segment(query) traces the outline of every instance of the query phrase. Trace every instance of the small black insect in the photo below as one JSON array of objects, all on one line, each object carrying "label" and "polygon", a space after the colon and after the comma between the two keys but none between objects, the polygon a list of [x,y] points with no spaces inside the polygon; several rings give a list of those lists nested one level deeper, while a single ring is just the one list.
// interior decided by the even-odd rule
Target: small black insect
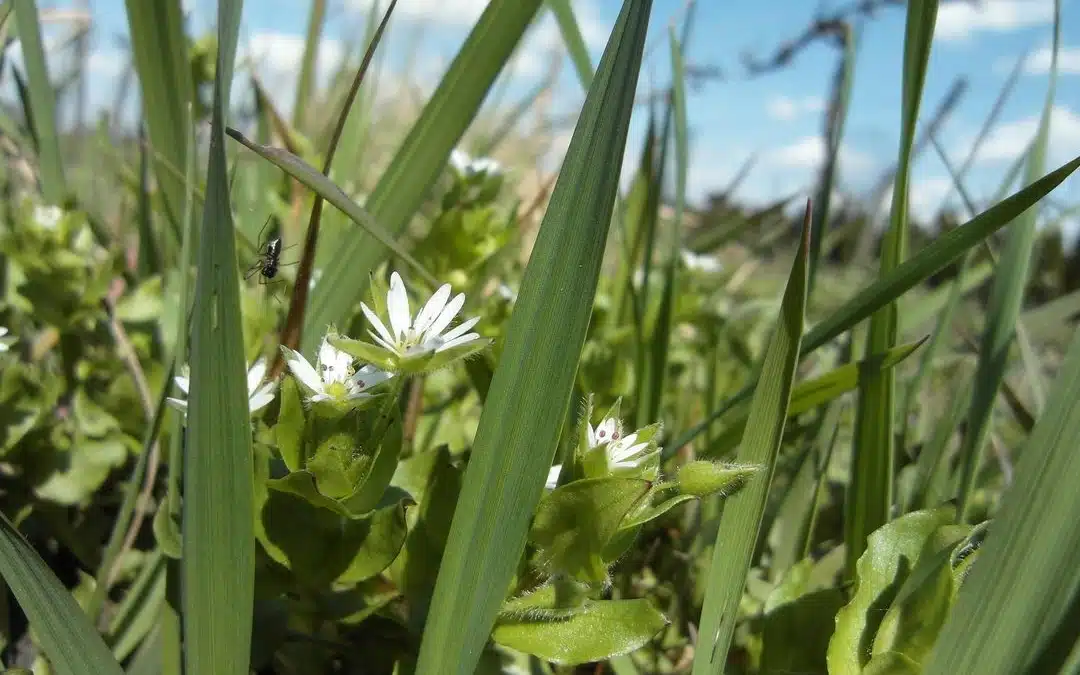
[{"label": "small black insect", "polygon": [[[244,278],[249,279],[256,273],[260,274],[259,284],[265,285],[273,280],[276,276],[281,265],[280,256],[282,252],[282,241],[280,237],[272,237],[262,246],[257,260],[247,271]],[[262,235],[270,221],[269,218],[260,231],[259,239],[262,240]],[[296,263],[288,263],[287,265]]]}]

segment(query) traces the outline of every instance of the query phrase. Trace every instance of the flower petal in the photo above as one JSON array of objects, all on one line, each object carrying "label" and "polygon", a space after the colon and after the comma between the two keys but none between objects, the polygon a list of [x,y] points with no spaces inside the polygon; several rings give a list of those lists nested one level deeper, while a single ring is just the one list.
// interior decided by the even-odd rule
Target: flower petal
[{"label": "flower petal", "polygon": [[443,284],[435,292],[417,315],[412,327],[417,334],[423,333],[441,313],[450,297],[452,287],[448,284]]},{"label": "flower petal", "polygon": [[379,346],[394,354],[398,354],[400,352],[395,345],[390,341],[385,340],[381,337],[370,331],[367,333],[377,342]]},{"label": "flower petal", "polygon": [[561,472],[562,466],[560,463],[551,467],[547,476],[545,487],[547,489],[555,489]]},{"label": "flower petal", "polygon": [[307,360],[299,353],[283,345],[282,344],[281,348],[286,358],[287,365],[296,378],[311,391],[317,394],[324,392],[324,384],[321,378]]},{"label": "flower petal", "polygon": [[8,334],[9,330],[8,328],[1,326],[0,327],[0,337],[6,336]]},{"label": "flower petal", "polygon": [[479,322],[480,317],[474,317],[463,322],[442,336],[442,339],[446,341],[451,341],[460,336],[463,335]]},{"label": "flower petal", "polygon": [[189,388],[190,384],[189,378],[184,376],[177,376],[173,378],[177,387],[186,395],[190,394]]},{"label": "flower petal", "polygon": [[273,393],[267,392],[260,390],[250,397],[249,402],[249,412],[254,413],[264,407],[272,401],[274,397]]},{"label": "flower petal", "polygon": [[391,277],[387,299],[387,309],[391,328],[395,338],[399,340],[403,339],[411,325],[411,317],[408,298],[402,279],[398,273],[394,272]]},{"label": "flower petal", "polygon": [[176,398],[171,397],[167,397],[166,402],[176,409],[177,409],[186,413],[187,409],[187,401]]},{"label": "flower petal", "polygon": [[596,446],[597,444],[596,432],[591,424],[586,423],[587,433],[587,441],[590,448]]},{"label": "flower petal", "polygon": [[361,310],[368,321],[372,326],[384,340],[391,343],[395,341],[386,327],[375,313],[362,302],[361,303]]},{"label": "flower petal", "polygon": [[443,309],[437,318],[427,330],[422,341],[427,341],[434,337],[441,335],[442,331],[446,329],[453,319],[460,311],[463,306],[465,298],[464,294],[460,293],[451,300]]},{"label": "flower petal", "polygon": [[442,344],[436,349],[436,352],[440,352],[467,344],[468,343],[484,339],[477,333],[468,333],[468,334],[456,337],[456,338]]},{"label": "flower petal", "polygon": [[247,377],[247,386],[249,393],[254,392],[262,381],[265,375],[267,368],[265,359],[259,358],[252,366],[248,372]]},{"label": "flower petal", "polygon": [[367,364],[358,370],[353,377],[353,381],[364,389],[366,389],[381,383],[391,378],[392,374],[381,370],[369,364]]},{"label": "flower petal", "polygon": [[320,392],[310,396],[307,400],[312,403],[316,403],[330,400],[332,397],[324,392]]}]

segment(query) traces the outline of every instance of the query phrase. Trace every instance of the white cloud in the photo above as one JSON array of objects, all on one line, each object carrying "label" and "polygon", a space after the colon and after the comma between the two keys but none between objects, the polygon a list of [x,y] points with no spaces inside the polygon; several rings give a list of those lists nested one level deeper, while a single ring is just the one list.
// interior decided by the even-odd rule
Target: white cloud
[{"label": "white cloud", "polygon": [[[1028,56],[1024,65],[1024,73],[1038,75],[1049,73],[1052,59],[1052,48],[1044,46]],[[1080,74],[1080,47],[1065,47],[1058,50],[1058,73],[1071,75]]]},{"label": "white cloud", "polygon": [[815,113],[824,110],[824,102],[820,96],[809,96],[799,99],[795,99],[781,95],[769,100],[766,105],[766,113],[771,118],[782,121],[789,121],[806,114]]},{"label": "white cloud", "polygon": [[[979,162],[1003,162],[1012,160],[1025,151],[1034,137],[1039,125],[1040,115],[1036,114],[1025,118],[1003,124],[994,129],[981,145],[977,158]],[[1063,163],[1080,153],[1080,116],[1067,107],[1055,105],[1050,122],[1050,162],[1056,164]],[[975,139],[970,135],[957,144],[955,155],[966,158]]]},{"label": "white cloud", "polygon": [[[952,180],[947,176],[935,176],[933,177],[919,178],[912,181],[909,191],[909,200],[910,210],[917,220],[926,221],[935,215],[942,201],[952,191]],[[889,196],[891,200],[891,189]]]},{"label": "white cloud", "polygon": [[[241,48],[241,53],[252,61],[257,68],[269,71],[276,75],[296,73],[304,52],[305,42],[304,37],[298,34],[292,34],[272,32],[263,32],[253,34],[245,48]],[[320,49],[317,60],[317,66],[320,71],[327,72],[336,65],[345,53],[340,41],[324,38],[320,43]]]},{"label": "white cloud", "polygon": [[[819,136],[806,136],[789,145],[771,151],[767,156],[768,163],[773,166],[787,168],[818,168],[826,158],[826,150],[824,140]],[[871,168],[874,164],[873,159],[868,155],[841,144],[840,153],[840,161],[843,169],[852,170],[865,170]]]},{"label": "white cloud", "polygon": [[941,40],[962,40],[967,39],[980,32],[1007,32],[1027,27],[1047,24],[1053,20],[1053,0],[983,0],[976,2],[965,0],[953,0],[939,7],[935,28],[935,37]]},{"label": "white cloud", "polygon": [[[397,4],[394,11],[395,17],[416,20],[431,20],[441,23],[469,26],[475,23],[489,3],[489,0],[406,0]],[[377,1],[381,8],[384,12],[387,4],[386,0],[345,0],[346,9],[368,13]]]}]

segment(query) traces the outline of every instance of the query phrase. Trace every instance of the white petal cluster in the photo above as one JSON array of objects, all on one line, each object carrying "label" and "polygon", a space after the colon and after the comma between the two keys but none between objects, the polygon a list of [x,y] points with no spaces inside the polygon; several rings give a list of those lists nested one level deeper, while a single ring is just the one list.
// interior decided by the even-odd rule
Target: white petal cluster
[{"label": "white petal cluster", "polygon": [[479,316],[469,319],[448,330],[450,324],[464,306],[465,294],[460,294],[450,299],[451,289],[449,284],[442,285],[413,318],[404,285],[400,276],[395,271],[391,276],[386,305],[389,321],[389,328],[366,304],[361,303],[361,310],[375,331],[367,331],[378,345],[400,358],[421,357],[459,347],[465,347],[487,341],[475,332],[470,332],[479,320]]},{"label": "white petal cluster", "polygon": [[392,375],[369,365],[364,365],[358,369],[354,368],[354,357],[332,345],[327,335],[321,342],[315,367],[311,364],[299,353],[285,346],[281,347],[286,359],[287,366],[296,378],[311,392],[308,401],[313,403],[332,400],[345,401],[357,401],[372,397],[367,390],[389,379]]},{"label": "white petal cluster", "polygon": [[[273,400],[276,383],[272,381],[264,381],[267,369],[266,361],[260,358],[249,369],[247,375],[247,386],[249,398],[249,414],[253,414],[267,405]],[[183,374],[175,377],[174,382],[186,397],[190,395],[190,385],[189,368],[185,365],[183,369]],[[186,413],[188,406],[187,400],[170,397],[166,401],[174,407]]]},{"label": "white petal cluster", "polygon": [[457,172],[463,175],[486,174],[496,174],[501,173],[502,169],[501,165],[495,160],[487,157],[481,158],[473,158],[467,153],[459,149],[454,149],[450,156],[450,164]]},{"label": "white petal cluster", "polygon": [[[8,351],[10,347],[6,342],[0,341],[0,353]],[[1,338],[7,335],[9,331],[6,327],[0,326],[0,338]]]}]

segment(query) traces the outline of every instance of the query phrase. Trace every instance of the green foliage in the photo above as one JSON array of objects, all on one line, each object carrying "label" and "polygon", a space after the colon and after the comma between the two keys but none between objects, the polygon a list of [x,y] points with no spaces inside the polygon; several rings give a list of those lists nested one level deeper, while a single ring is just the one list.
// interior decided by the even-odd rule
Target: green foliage
[{"label": "green foliage", "polygon": [[[18,102],[0,115],[7,167],[0,175],[0,672],[175,674],[187,673],[568,674],[572,672],[872,675],[1077,673],[1080,545],[1075,439],[1080,437],[1080,338],[1075,337],[1080,259],[1052,228],[1075,209],[1057,196],[1051,230],[1036,228],[1039,203],[1080,167],[1079,157],[1043,175],[1050,117],[981,213],[940,148],[970,218],[911,219],[908,168],[919,160],[914,136],[937,2],[907,3],[900,158],[892,182],[894,203],[878,260],[860,259],[876,217],[830,197],[846,179],[840,150],[857,56],[855,33],[846,26],[824,127],[827,153],[806,221],[789,214],[796,194],[754,211],[738,205],[737,179],[699,213],[688,200],[694,72],[686,57],[695,10],[666,31],[671,75],[640,139],[628,137],[653,11],[648,0],[627,0],[595,68],[572,2],[491,1],[432,95],[417,106],[382,52],[356,65],[361,44],[350,44],[324,83],[328,5],[311,3],[294,109],[287,111],[237,54],[241,2],[221,2],[214,32],[187,36],[179,2],[127,3],[132,85],[138,84],[146,137],[115,124],[73,129],[56,110],[72,83],[49,81],[55,46],[44,40],[36,1],[15,0],[0,7],[0,33],[11,28],[23,60],[13,64]],[[531,195],[542,132],[521,123],[526,113],[543,118],[547,84],[504,107],[515,89],[498,78],[542,6],[554,17],[586,95],[561,170]],[[628,141],[638,162],[625,195],[617,182]],[[372,7],[366,37],[378,46],[379,6]],[[270,274],[268,240],[285,242]],[[229,89],[251,84],[255,107]]]}]

